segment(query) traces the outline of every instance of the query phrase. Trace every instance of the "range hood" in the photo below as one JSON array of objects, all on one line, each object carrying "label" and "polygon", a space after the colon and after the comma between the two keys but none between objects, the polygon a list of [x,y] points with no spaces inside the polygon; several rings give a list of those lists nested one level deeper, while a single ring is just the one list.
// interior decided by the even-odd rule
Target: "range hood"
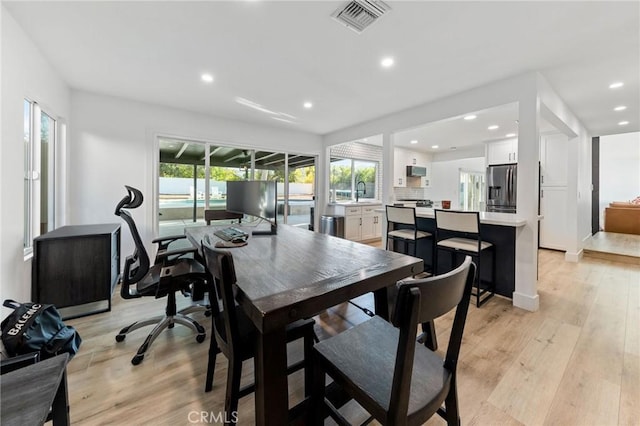
[{"label": "range hood", "polygon": [[422,177],[426,176],[427,172],[426,167],[414,166],[406,166],[407,172],[407,177]]}]

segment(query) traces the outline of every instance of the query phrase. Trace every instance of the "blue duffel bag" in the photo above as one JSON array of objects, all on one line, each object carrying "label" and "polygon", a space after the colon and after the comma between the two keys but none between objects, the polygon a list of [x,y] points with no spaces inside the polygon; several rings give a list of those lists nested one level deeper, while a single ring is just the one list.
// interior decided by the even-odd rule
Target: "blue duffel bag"
[{"label": "blue duffel bag", "polygon": [[79,349],[82,339],[74,327],[65,325],[58,311],[53,305],[34,303],[21,303],[8,299],[4,301],[3,306],[14,309],[13,313],[9,314],[1,323],[2,341],[9,356],[14,356],[39,351],[41,360],[66,352],[73,357]]}]

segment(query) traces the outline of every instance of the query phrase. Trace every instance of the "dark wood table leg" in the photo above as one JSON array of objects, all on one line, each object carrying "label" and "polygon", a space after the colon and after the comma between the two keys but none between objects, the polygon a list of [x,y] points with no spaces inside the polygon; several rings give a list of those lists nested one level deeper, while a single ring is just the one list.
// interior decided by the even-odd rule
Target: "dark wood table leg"
[{"label": "dark wood table leg", "polygon": [[375,314],[381,317],[386,320],[389,320],[388,292],[386,287],[374,291],[374,300]]},{"label": "dark wood table leg", "polygon": [[284,328],[267,334],[259,334],[255,362],[255,406],[256,426],[268,425],[282,426],[288,424],[288,394],[287,371],[286,337]]}]

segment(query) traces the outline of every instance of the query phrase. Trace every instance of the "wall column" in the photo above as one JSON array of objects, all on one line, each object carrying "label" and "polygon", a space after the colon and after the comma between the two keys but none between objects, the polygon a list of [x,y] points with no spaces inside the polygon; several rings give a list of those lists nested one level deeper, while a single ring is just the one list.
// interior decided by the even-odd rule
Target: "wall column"
[{"label": "wall column", "polygon": [[539,184],[539,139],[540,103],[535,83],[527,88],[519,103],[518,167],[517,190],[517,214],[527,220],[526,225],[516,229],[516,277],[515,290],[513,294],[513,305],[530,311],[537,311],[539,307],[539,297],[537,293],[538,241],[538,202]]}]

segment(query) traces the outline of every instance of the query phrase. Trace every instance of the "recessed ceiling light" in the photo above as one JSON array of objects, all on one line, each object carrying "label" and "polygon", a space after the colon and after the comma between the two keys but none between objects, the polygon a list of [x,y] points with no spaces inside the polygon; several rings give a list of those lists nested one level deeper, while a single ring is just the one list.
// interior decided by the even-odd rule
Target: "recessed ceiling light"
[{"label": "recessed ceiling light", "polygon": [[431,148],[433,149],[437,149],[440,147],[437,145],[432,145]]},{"label": "recessed ceiling light", "polygon": [[394,60],[392,57],[388,57],[381,60],[381,66],[385,68],[389,68],[393,66],[394,64]]},{"label": "recessed ceiling light", "polygon": [[499,126],[497,125],[492,125],[488,127],[488,130],[495,130],[499,128]]},{"label": "recessed ceiling light", "polygon": [[313,107],[313,104],[311,102],[307,101],[305,102],[304,102],[303,106],[305,107],[303,108],[309,109]]},{"label": "recessed ceiling light", "polygon": [[412,144],[416,144],[419,142],[416,140],[411,140],[410,143]]},{"label": "recessed ceiling light", "polygon": [[505,137],[514,137],[517,135],[514,133],[508,133],[510,134],[506,134]]},{"label": "recessed ceiling light", "polygon": [[464,120],[473,120],[477,118],[477,116],[475,115],[468,115],[464,117]]},{"label": "recessed ceiling light", "polygon": [[627,121],[621,121],[617,124],[621,126],[627,125],[630,123]]},{"label": "recessed ceiling light", "polygon": [[616,82],[609,85],[609,87],[610,89],[614,89],[622,87],[625,84],[622,82]]},{"label": "recessed ceiling light", "polygon": [[203,81],[207,83],[211,83],[215,80],[214,79],[213,75],[206,73],[204,74],[202,74],[201,77],[202,81]]},{"label": "recessed ceiling light", "polygon": [[621,111],[626,110],[626,108],[628,107],[620,105],[622,106],[618,106],[614,108],[614,111]]}]

